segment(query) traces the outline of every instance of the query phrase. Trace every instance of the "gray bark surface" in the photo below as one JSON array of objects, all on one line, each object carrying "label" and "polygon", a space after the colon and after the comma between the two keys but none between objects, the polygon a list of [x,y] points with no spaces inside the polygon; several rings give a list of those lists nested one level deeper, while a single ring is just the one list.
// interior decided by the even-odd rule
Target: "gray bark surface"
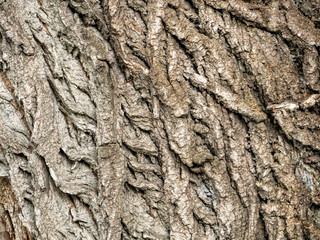
[{"label": "gray bark surface", "polygon": [[83,239],[92,240],[145,239],[199,240],[228,239],[271,239],[320,239],[320,83],[319,79],[320,25],[320,2],[316,0],[251,0],[49,0],[0,0],[0,239],[37,240]]}]

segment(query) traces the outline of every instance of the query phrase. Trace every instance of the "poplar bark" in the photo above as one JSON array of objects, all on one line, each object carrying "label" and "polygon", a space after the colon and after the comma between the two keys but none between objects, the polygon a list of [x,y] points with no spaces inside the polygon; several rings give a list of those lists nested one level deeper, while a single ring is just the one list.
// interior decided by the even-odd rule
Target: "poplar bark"
[{"label": "poplar bark", "polygon": [[162,239],[183,240],[246,239],[250,240],[277,239],[320,239],[320,58],[320,2],[316,0],[53,0],[0,0],[0,239],[33,240],[75,240]]}]

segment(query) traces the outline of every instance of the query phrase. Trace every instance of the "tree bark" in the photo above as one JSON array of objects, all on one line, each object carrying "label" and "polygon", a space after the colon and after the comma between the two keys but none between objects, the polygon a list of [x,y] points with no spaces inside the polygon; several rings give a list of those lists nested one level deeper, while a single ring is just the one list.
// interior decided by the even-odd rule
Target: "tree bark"
[{"label": "tree bark", "polygon": [[236,239],[320,239],[320,83],[319,79],[320,23],[320,4],[318,0],[226,0],[0,0],[0,239],[50,239],[94,239],[98,240],[129,239]]}]

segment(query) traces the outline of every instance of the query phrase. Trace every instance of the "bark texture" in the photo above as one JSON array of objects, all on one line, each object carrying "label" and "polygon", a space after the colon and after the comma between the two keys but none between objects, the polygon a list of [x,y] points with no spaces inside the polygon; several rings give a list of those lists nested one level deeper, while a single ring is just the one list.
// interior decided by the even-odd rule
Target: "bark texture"
[{"label": "bark texture", "polygon": [[320,40],[320,4],[318,0],[226,0],[0,0],[0,239],[38,240],[82,239],[93,240],[142,239],[204,240],[219,239],[320,239],[320,99],[319,62]]}]

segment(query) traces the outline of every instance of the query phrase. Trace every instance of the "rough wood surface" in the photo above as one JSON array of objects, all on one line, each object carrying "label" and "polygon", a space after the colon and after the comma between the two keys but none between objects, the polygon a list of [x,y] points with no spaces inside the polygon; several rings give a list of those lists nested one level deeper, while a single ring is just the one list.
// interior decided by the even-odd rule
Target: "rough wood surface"
[{"label": "rough wood surface", "polygon": [[127,0],[0,0],[0,239],[35,240],[85,239],[91,240],[144,239],[200,240],[227,239],[271,239],[320,239],[320,83],[319,79],[320,25],[320,1],[314,0]]}]

